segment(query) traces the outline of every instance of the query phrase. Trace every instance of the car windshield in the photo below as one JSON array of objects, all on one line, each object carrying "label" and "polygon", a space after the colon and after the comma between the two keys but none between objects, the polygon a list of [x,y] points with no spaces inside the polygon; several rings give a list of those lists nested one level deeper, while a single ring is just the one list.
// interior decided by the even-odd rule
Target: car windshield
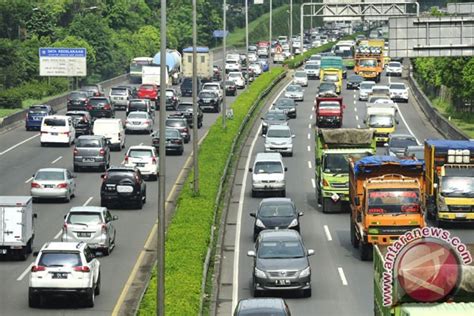
[{"label": "car windshield", "polygon": [[78,224],[93,225],[102,224],[103,222],[100,213],[84,212],[73,212],[68,215],[67,223],[72,224]]},{"label": "car windshield", "polygon": [[127,156],[133,158],[148,158],[153,156],[153,152],[151,150],[147,149],[133,149],[128,152]]},{"label": "car windshield", "polygon": [[318,69],[320,68],[319,65],[315,64],[307,64],[305,67],[305,69]]},{"label": "car windshield", "polygon": [[56,181],[64,180],[65,179],[64,174],[64,172],[60,171],[40,171],[36,174],[35,179],[35,180],[39,180]]},{"label": "car windshield", "polygon": [[391,138],[389,143],[390,147],[399,148],[405,148],[409,146],[413,146],[418,145],[415,139],[408,137],[403,138],[401,137],[394,137],[392,138]]},{"label": "car windshield", "polygon": [[390,89],[397,90],[405,90],[406,88],[404,84],[400,84],[396,83],[398,84],[392,84],[390,85]]},{"label": "car windshield", "polygon": [[410,149],[406,150],[406,156],[409,157],[414,157],[419,160],[423,160],[424,158],[424,148],[419,148],[421,149]]},{"label": "car windshield", "polygon": [[297,71],[294,76],[300,78],[306,78],[307,76],[307,74],[303,71]]},{"label": "car windshield", "polygon": [[296,85],[291,85],[287,87],[287,91],[290,92],[301,92],[302,90],[302,88],[300,86]]},{"label": "car windshield", "polygon": [[469,176],[446,176],[442,177],[441,186],[441,195],[448,197],[474,197],[474,175]]},{"label": "car windshield", "polygon": [[335,82],[339,81],[339,79],[338,75],[325,75],[323,79],[325,81]]},{"label": "car windshield", "polygon": [[294,101],[290,99],[280,99],[275,103],[276,107],[293,107],[294,105]]},{"label": "car windshield", "polygon": [[261,217],[293,217],[295,213],[294,209],[292,204],[288,203],[264,203],[260,208],[258,212],[260,218]]},{"label": "car windshield", "polygon": [[270,128],[267,133],[267,137],[270,138],[287,138],[291,137],[291,133],[289,129],[274,129]]},{"label": "car windshield", "polygon": [[84,92],[72,92],[69,96],[70,99],[80,99],[87,98],[87,94]]},{"label": "car windshield", "polygon": [[258,257],[262,259],[273,259],[296,258],[304,258],[305,254],[304,250],[300,242],[296,241],[264,241],[260,243],[258,251]]},{"label": "car windshield", "polygon": [[405,190],[401,189],[393,190],[395,189],[369,189],[368,193],[368,214],[400,213],[405,213],[420,212],[420,206],[419,191],[409,189]]},{"label": "car windshield", "polygon": [[259,174],[282,173],[283,173],[283,167],[281,163],[277,161],[260,161],[255,164],[254,173]]},{"label": "car windshield", "polygon": [[362,59],[364,60],[359,60],[359,64],[360,66],[369,67],[376,67],[377,65],[377,61],[375,60],[366,60]]},{"label": "car windshield", "polygon": [[182,127],[186,126],[185,122],[182,120],[167,120],[166,122],[166,126],[178,127]]},{"label": "car windshield", "polygon": [[154,90],[154,86],[153,85],[149,85],[143,84],[145,85],[141,85],[140,88],[140,89],[145,90]]},{"label": "car windshield", "polygon": [[128,116],[129,119],[146,119],[148,118],[148,114],[145,112],[141,112],[137,113],[130,113]]},{"label": "car windshield", "polygon": [[76,267],[82,265],[80,256],[79,252],[74,252],[60,251],[56,252],[50,251],[43,251],[40,258],[38,262],[38,266],[51,267]]},{"label": "car windshield", "polygon": [[391,62],[387,65],[390,67],[401,67],[401,64],[398,62]]},{"label": "car windshield", "polygon": [[202,98],[213,98],[215,95],[213,93],[207,92],[201,92],[199,97]]},{"label": "car windshield", "polygon": [[178,105],[177,111],[192,111],[193,106],[191,104],[189,105],[185,104],[182,104]]},{"label": "car windshield", "polygon": [[43,124],[46,126],[66,126],[66,122],[65,119],[45,118],[47,119],[44,119]]},{"label": "car windshield", "polygon": [[280,121],[286,121],[286,117],[287,118],[285,113],[275,113],[270,112],[266,114],[265,119],[265,120]]},{"label": "car windshield", "polygon": [[111,95],[127,95],[127,91],[126,89],[118,88],[112,88],[111,91]]},{"label": "car windshield", "polygon": [[96,148],[101,147],[101,141],[98,139],[77,139],[76,142],[76,147],[85,148]]},{"label": "car windshield", "polygon": [[108,103],[108,100],[104,98],[93,98],[89,100],[89,103],[93,105],[96,105]]},{"label": "car windshield", "polygon": [[392,127],[393,125],[393,120],[392,116],[386,115],[387,116],[377,115],[370,115],[369,118],[368,123],[369,127],[375,127],[373,128],[380,127]]},{"label": "car windshield", "polygon": [[363,90],[371,90],[372,88],[375,84],[376,83],[363,83],[360,85],[360,89]]}]

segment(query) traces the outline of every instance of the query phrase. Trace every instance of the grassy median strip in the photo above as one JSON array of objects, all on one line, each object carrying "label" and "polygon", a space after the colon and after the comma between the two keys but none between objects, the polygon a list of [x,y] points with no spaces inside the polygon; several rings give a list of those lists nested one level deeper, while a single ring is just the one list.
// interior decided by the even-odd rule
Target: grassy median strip
[{"label": "grassy median strip", "polygon": [[[200,306],[202,273],[205,258],[210,239],[210,230],[213,223],[216,197],[227,159],[230,153],[234,139],[246,115],[259,96],[285,70],[280,67],[273,67],[270,71],[259,76],[246,92],[239,94],[232,106],[235,117],[231,120],[227,120],[227,129],[223,130],[220,118],[211,127],[209,133],[200,147],[199,155],[200,185],[200,192],[198,196],[194,196],[192,189],[193,173],[188,177],[178,200],[176,212],[167,231],[166,240],[166,259],[165,282],[166,286],[165,311],[167,315],[198,315]],[[156,272],[154,271],[149,287],[142,301],[138,315],[149,315],[154,314],[156,307]]]}]

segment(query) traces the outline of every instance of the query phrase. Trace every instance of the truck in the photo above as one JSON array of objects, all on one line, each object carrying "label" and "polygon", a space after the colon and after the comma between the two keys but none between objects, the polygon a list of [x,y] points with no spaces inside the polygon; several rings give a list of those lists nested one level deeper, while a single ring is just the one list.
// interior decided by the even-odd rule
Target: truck
[{"label": "truck", "polygon": [[331,51],[337,56],[342,57],[344,66],[348,69],[353,69],[355,65],[355,58],[354,60],[355,52],[355,48],[356,44],[354,40],[342,40],[338,42],[332,47]]},{"label": "truck", "polygon": [[[142,69],[142,84],[155,84],[159,86],[160,86],[161,78],[161,67],[156,65],[152,65],[148,66],[143,66]],[[166,85],[170,84],[169,83],[169,78],[167,68],[166,70]]]},{"label": "truck", "polygon": [[141,83],[142,75],[142,70],[143,66],[147,66],[152,64],[154,58],[150,57],[135,57],[137,58],[133,58],[130,64],[129,78],[131,83]]},{"label": "truck", "polygon": [[276,64],[277,63],[283,63],[285,59],[285,57],[283,53],[283,51],[282,44],[281,46],[278,42],[275,46],[275,50],[273,58],[273,62]]},{"label": "truck", "polygon": [[341,128],[343,120],[343,112],[346,106],[343,103],[343,97],[316,97],[314,104],[315,108],[316,124],[317,127],[328,127]]},{"label": "truck", "polygon": [[[170,80],[173,85],[179,84],[181,79],[182,57],[180,53],[176,50],[170,49],[166,49],[166,66],[168,74],[171,80]],[[153,58],[153,64],[159,66],[161,63],[161,54],[159,51]]]},{"label": "truck", "polygon": [[33,204],[31,196],[0,196],[0,257],[5,257],[10,256],[24,261],[32,251],[33,243],[35,235],[34,228],[34,220],[37,216],[33,211]]},{"label": "truck", "polygon": [[[200,79],[202,83],[208,82],[212,81],[214,73],[213,68],[213,54],[208,47],[196,47],[197,61],[197,75]],[[193,47],[188,47],[183,50],[183,58],[182,69],[184,77],[193,77]]]},{"label": "truck", "polygon": [[474,222],[474,141],[470,140],[439,140],[429,139],[424,141],[424,156],[426,167],[426,191],[425,202],[428,218],[434,219],[440,227],[446,222],[457,223]]},{"label": "truck", "polygon": [[342,80],[344,76],[344,69],[343,61],[341,57],[333,56],[324,56],[321,58],[320,69],[320,81],[327,81],[334,82],[337,88],[336,93],[340,94],[342,90]]},{"label": "truck", "polygon": [[350,238],[352,246],[359,249],[360,260],[366,261],[372,258],[373,244],[389,245],[401,235],[410,230],[425,226],[422,198],[424,193],[424,163],[413,159],[401,159],[390,156],[369,156],[356,161],[350,161],[349,172],[349,190],[351,214],[350,225]]},{"label": "truck", "polygon": [[387,143],[389,139],[389,135],[395,131],[396,127],[399,123],[396,117],[398,112],[398,110],[395,104],[386,104],[370,103],[366,103],[366,117],[363,122],[367,127],[376,129],[375,138],[378,145]]},{"label": "truck", "polygon": [[356,47],[355,54],[355,61],[354,72],[359,75],[363,77],[367,80],[379,82],[382,73],[384,69],[384,40],[375,39],[371,39],[367,41],[361,41],[360,44]]},{"label": "truck", "polygon": [[370,129],[343,128],[333,129],[324,129],[316,128],[315,133],[315,165],[316,195],[318,203],[322,205],[322,211],[326,213],[339,212],[348,209],[349,201],[349,159],[357,160],[363,157],[375,155],[376,151],[376,146],[374,136],[374,130]]},{"label": "truck", "polygon": [[[400,285],[397,276],[400,273],[394,269],[386,269],[391,263],[391,259],[386,255],[389,251],[388,246],[384,245],[374,245],[373,258],[373,265],[374,275],[373,279],[374,299],[374,316],[437,316],[472,315],[474,310],[474,282],[472,272],[474,268],[473,264],[459,264],[461,273],[458,288],[446,297],[429,303],[425,302],[420,302],[410,297],[403,289]],[[423,267],[426,270],[436,271],[435,260],[428,260]],[[410,272],[416,277],[420,270],[417,267],[411,268],[402,265],[403,270]],[[472,255],[474,252],[474,244],[466,244],[467,251]],[[387,297],[391,299],[391,303],[384,307],[384,301]]]}]

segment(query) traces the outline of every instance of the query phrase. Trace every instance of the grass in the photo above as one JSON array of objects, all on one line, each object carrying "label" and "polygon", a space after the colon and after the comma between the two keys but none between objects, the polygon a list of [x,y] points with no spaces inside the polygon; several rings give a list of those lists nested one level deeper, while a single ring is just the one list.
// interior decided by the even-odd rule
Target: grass
[{"label": "grass", "polygon": [[454,125],[466,133],[470,138],[474,138],[474,113],[456,112],[454,111],[449,103],[439,98],[434,98],[432,102],[436,109]]}]

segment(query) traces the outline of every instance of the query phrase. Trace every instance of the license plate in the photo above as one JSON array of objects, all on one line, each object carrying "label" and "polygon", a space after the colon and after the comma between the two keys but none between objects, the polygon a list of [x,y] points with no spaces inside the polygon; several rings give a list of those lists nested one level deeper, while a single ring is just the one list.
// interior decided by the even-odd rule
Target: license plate
[{"label": "license plate", "polygon": [[55,132],[51,133],[51,135],[56,136],[59,134],[57,133],[53,133]]},{"label": "license plate", "polygon": [[55,186],[53,185],[44,185],[45,188],[52,188]]},{"label": "license plate", "polygon": [[140,125],[140,122],[133,122],[134,125]]},{"label": "license plate", "polygon": [[68,275],[68,273],[64,272],[53,272],[52,275],[52,279],[67,279]]},{"label": "license plate", "polygon": [[91,233],[89,232],[77,232],[77,236],[80,237],[90,237],[91,235]]},{"label": "license plate", "polygon": [[145,167],[145,163],[136,163],[136,166],[139,167]]},{"label": "license plate", "polygon": [[286,279],[279,279],[275,281],[276,285],[290,285],[291,283],[291,281]]},{"label": "license plate", "polygon": [[83,162],[93,162],[96,161],[92,158],[85,158],[84,157]]},{"label": "license plate", "polygon": [[122,193],[129,193],[133,192],[133,188],[132,186],[118,185],[117,186],[117,192]]},{"label": "license plate", "polygon": [[457,213],[455,214],[456,218],[466,218],[466,214],[464,213]]}]

